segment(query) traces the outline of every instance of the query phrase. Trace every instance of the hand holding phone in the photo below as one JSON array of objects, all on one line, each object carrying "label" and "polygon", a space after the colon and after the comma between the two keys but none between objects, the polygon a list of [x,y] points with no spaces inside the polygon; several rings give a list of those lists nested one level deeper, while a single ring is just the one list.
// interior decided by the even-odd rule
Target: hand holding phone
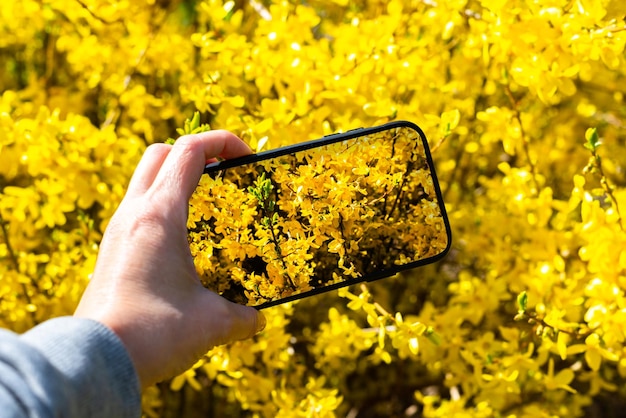
[{"label": "hand holding phone", "polygon": [[400,121],[373,128],[362,129],[240,158],[209,164],[190,202],[189,240],[197,271],[204,285],[234,302],[262,308],[360,282],[380,279],[404,270],[433,262],[443,257],[450,247],[450,228],[427,142],[421,130],[415,124]]}]

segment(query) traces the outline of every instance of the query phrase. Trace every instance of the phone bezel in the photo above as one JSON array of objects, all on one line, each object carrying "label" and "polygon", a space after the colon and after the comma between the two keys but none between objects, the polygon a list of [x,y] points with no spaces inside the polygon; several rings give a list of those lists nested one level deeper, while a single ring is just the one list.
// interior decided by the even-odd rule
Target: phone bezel
[{"label": "phone bezel", "polygon": [[342,133],[327,135],[321,138],[240,157],[211,163],[205,166],[204,173],[210,174],[236,167],[258,162],[338,142],[395,128],[407,127],[413,129],[418,133],[423,145],[425,156],[432,175],[433,183],[439,206],[445,227],[448,240],[446,248],[437,255],[392,268],[375,272],[362,277],[349,279],[343,282],[330,285],[265,303],[253,307],[257,309],[262,309],[320,294],[336,289],[364,282],[370,282],[389,277],[401,272],[436,262],[445,257],[451,247],[452,237],[450,225],[427,139],[420,127],[411,122],[402,120],[390,122],[379,126],[367,128],[358,128]]}]

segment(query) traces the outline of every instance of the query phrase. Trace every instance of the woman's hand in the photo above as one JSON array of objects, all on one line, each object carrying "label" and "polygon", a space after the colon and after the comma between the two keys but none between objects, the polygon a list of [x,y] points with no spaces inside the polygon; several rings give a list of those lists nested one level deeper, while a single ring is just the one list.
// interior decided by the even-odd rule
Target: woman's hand
[{"label": "woman's hand", "polygon": [[145,387],[183,371],[214,346],[251,337],[263,329],[265,322],[263,315],[253,308],[234,304],[203,287],[197,277],[187,239],[188,202],[199,180],[206,162],[217,156],[231,158],[249,154],[250,148],[233,134],[225,131],[213,131],[181,137],[174,145],[156,144],[149,146],[136,169],[126,195],[112,219],[103,237],[93,277],[74,315],[98,320],[113,330],[121,339],[128,350],[137,370],[141,384]]}]

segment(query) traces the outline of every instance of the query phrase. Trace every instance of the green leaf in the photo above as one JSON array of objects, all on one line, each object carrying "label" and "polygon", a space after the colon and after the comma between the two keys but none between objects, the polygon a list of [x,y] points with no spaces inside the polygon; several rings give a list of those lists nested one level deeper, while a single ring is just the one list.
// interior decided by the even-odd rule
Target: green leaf
[{"label": "green leaf", "polygon": [[441,345],[442,339],[441,341],[441,336],[435,332],[434,328],[430,326],[425,330],[424,334],[433,344],[437,346]]},{"label": "green leaf", "polygon": [[501,71],[501,76],[505,84],[508,84],[509,82],[509,75],[507,70],[505,66],[502,66]]},{"label": "green leaf", "polygon": [[185,120],[183,128],[177,128],[176,131],[180,136],[205,132],[211,130],[210,124],[200,124],[200,113],[196,111],[193,115],[191,119],[187,119]]},{"label": "green leaf", "polygon": [[271,181],[269,179],[265,181],[264,181],[262,186],[263,194],[264,199],[267,199],[269,197],[272,187]]},{"label": "green leaf", "polygon": [[525,312],[527,308],[528,298],[526,291],[523,291],[517,296],[518,312],[521,313]]},{"label": "green leaf", "polygon": [[601,145],[601,140],[600,142],[599,136],[597,132],[597,128],[591,128],[587,129],[585,134],[586,142],[584,145],[587,149],[593,152],[594,151]]},{"label": "green leaf", "polygon": [[197,129],[200,127],[200,113],[196,111],[194,114],[190,123],[190,133],[192,133]]}]

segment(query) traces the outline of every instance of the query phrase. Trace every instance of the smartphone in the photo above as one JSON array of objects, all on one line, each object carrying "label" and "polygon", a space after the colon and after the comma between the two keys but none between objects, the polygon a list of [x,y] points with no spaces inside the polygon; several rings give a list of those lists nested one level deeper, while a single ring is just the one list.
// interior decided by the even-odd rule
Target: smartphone
[{"label": "smartphone", "polygon": [[450,226],[425,134],[412,122],[396,121],[378,127],[358,129],[235,159],[208,164],[191,200],[188,224],[190,246],[196,268],[204,286],[237,303],[264,308],[361,282],[376,280],[442,259],[451,246]]}]

